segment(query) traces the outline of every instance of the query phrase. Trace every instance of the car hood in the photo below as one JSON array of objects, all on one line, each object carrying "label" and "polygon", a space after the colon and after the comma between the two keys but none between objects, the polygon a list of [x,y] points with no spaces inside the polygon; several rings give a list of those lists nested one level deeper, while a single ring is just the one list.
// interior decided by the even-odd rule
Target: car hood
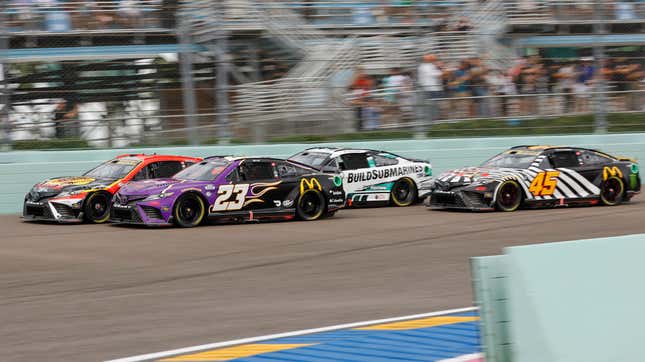
[{"label": "car hood", "polygon": [[37,193],[53,195],[58,194],[64,191],[74,191],[94,189],[107,187],[116,180],[97,179],[95,178],[83,176],[67,176],[65,177],[58,177],[49,179],[35,185],[34,186],[31,191]]},{"label": "car hood", "polygon": [[162,193],[177,192],[189,188],[197,188],[208,182],[200,181],[188,181],[169,178],[170,179],[155,179],[130,182],[123,186],[119,192],[119,194],[128,196],[137,195],[143,196],[156,195]]},{"label": "car hood", "polygon": [[521,170],[506,168],[476,167],[467,167],[465,168],[455,169],[443,173],[436,178],[435,184],[438,188],[447,189],[458,187],[467,186],[473,184],[483,184],[499,180],[506,175],[516,173]]}]

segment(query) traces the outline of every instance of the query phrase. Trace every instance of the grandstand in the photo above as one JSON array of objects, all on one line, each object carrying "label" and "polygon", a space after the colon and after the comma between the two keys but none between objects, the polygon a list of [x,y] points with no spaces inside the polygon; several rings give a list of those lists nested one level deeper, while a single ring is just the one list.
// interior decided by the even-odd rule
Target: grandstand
[{"label": "grandstand", "polygon": [[[76,110],[72,134],[97,146],[183,142],[199,143],[229,140],[259,141],[292,135],[346,133],[361,130],[362,114],[368,110],[375,130],[406,130],[422,135],[432,126],[478,119],[516,119],[597,113],[601,109],[616,112],[641,112],[645,1],[539,0],[370,1],[136,0],[93,1],[63,0],[34,3],[21,0],[10,0],[1,12],[2,33],[9,40],[0,53],[6,76],[4,125],[10,140],[52,139],[55,119],[66,116],[55,107]],[[424,55],[435,54],[443,71],[444,93],[431,100],[419,84],[417,71]],[[366,96],[352,91],[358,68],[374,81]],[[581,69],[592,69],[589,79],[579,82]],[[565,62],[593,57],[587,66]],[[619,59],[605,64],[605,55]],[[506,76],[511,70],[517,73],[509,80]],[[475,76],[472,69],[486,70]]]}]

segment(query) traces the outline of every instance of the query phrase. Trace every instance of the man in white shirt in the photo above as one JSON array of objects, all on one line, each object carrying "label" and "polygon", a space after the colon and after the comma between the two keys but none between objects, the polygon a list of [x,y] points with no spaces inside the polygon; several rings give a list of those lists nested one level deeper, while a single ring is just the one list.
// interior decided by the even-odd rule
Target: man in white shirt
[{"label": "man in white shirt", "polygon": [[443,97],[443,71],[437,64],[437,57],[432,54],[423,56],[423,62],[419,65],[417,74],[419,83],[425,93],[425,97],[427,108],[425,116],[430,118],[429,121],[437,120],[440,115],[440,106],[436,100]]}]

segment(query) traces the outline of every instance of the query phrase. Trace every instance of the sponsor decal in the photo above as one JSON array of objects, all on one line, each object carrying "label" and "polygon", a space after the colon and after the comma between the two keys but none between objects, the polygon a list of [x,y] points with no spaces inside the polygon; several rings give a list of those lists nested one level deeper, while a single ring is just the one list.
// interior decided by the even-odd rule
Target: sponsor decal
[{"label": "sponsor decal", "polygon": [[631,165],[630,170],[631,168],[631,173],[635,174],[639,173],[639,168],[638,164],[635,164],[635,163]]},{"label": "sponsor decal", "polygon": [[419,173],[423,173],[423,167],[419,165],[414,165],[410,166],[402,166],[394,167],[383,169],[378,169],[366,171],[354,172],[349,172],[347,176],[347,183],[351,184],[352,183],[362,182],[385,179]]},{"label": "sponsor decal", "polygon": [[300,183],[300,192],[301,194],[309,190],[317,190],[322,191],[323,189],[321,185],[317,179],[313,178],[309,179],[303,178]]},{"label": "sponsor decal", "polygon": [[276,207],[281,207],[282,205],[282,201],[278,200],[274,200],[274,205],[275,203]]},{"label": "sponsor decal", "polygon": [[610,167],[607,166],[603,168],[603,180],[606,180],[611,177],[615,177],[617,176],[622,179],[623,178],[623,174],[621,170],[617,167],[616,166]]},{"label": "sponsor decal", "polygon": [[345,199],[343,198],[333,198],[329,200],[330,203],[335,204],[341,204],[345,202]]},{"label": "sponsor decal", "polygon": [[205,191],[206,190],[210,190],[211,191],[216,189],[217,188],[213,185],[209,185],[211,184],[204,186]]},{"label": "sponsor decal", "polygon": [[95,181],[96,179],[88,177],[69,177],[67,178],[62,178],[52,179],[47,181],[40,186],[45,187],[51,187],[72,186],[86,185]]},{"label": "sponsor decal", "polygon": [[294,202],[293,200],[284,200],[282,204],[285,208],[289,208],[293,206]]}]

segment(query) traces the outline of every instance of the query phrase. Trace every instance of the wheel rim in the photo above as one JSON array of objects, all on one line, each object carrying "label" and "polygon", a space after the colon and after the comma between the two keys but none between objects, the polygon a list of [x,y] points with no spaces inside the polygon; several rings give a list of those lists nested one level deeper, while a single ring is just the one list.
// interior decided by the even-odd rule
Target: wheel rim
[{"label": "wheel rim", "polygon": [[178,215],[180,220],[186,223],[192,224],[197,222],[200,217],[201,211],[201,204],[195,199],[193,197],[182,200],[178,206]]},{"label": "wheel rim", "polygon": [[623,187],[622,183],[619,179],[615,178],[611,178],[606,180],[602,191],[603,198],[606,202],[610,203],[614,203],[618,202],[621,195],[623,191]]},{"label": "wheel rim", "polygon": [[499,205],[506,209],[511,209],[517,206],[519,193],[519,189],[512,183],[507,183],[501,186],[499,193]]},{"label": "wheel rim", "polygon": [[404,181],[396,184],[394,191],[394,195],[397,201],[401,202],[402,203],[407,201],[411,192],[411,187],[409,182],[408,181]]},{"label": "wheel rim", "polygon": [[310,219],[318,217],[322,212],[322,203],[319,194],[315,192],[305,192],[301,197],[299,203],[299,207],[302,213],[305,217]]},{"label": "wheel rim", "polygon": [[99,220],[105,217],[107,213],[109,208],[108,199],[103,195],[98,194],[94,196],[91,201],[91,209],[90,211],[92,219]]}]

